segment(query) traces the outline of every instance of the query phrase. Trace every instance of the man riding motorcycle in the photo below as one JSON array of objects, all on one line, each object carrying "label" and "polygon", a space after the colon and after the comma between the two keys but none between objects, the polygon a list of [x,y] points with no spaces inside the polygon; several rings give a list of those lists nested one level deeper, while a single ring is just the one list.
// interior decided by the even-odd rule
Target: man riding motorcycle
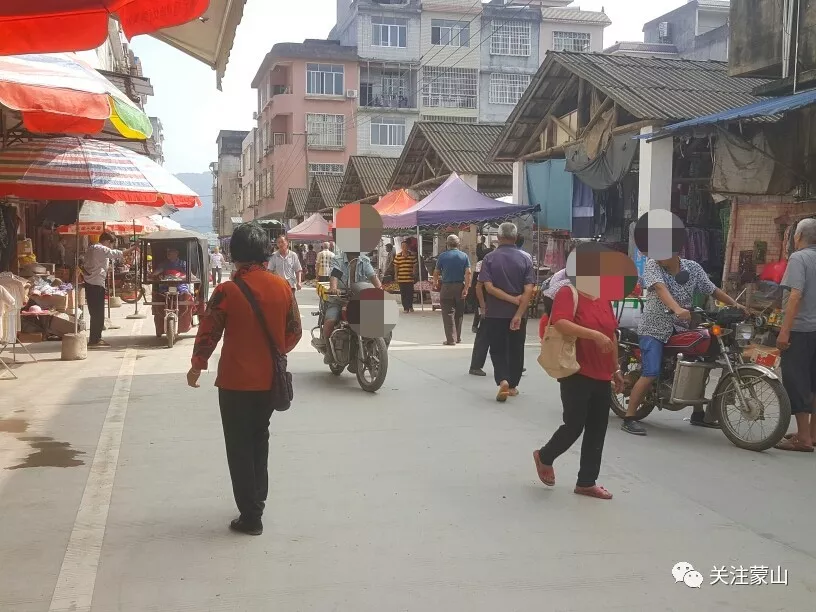
[{"label": "man riding motorcycle", "polygon": [[[334,259],[333,267],[330,277],[330,285],[329,292],[330,296],[338,296],[343,290],[348,291],[351,285],[367,281],[380,290],[382,286],[370,260],[366,255],[357,253],[344,253]],[[337,323],[340,319],[342,308],[342,303],[337,297],[330,298],[325,313],[321,343],[325,345],[334,330]],[[324,358],[324,363],[331,364],[332,356],[328,351]],[[350,284],[349,279],[353,279]]]},{"label": "man riding motorcycle", "polygon": [[[675,327],[688,327],[691,317],[694,292],[711,295],[719,301],[746,311],[747,309],[714,285],[698,262],[675,256],[669,259],[661,260],[648,259],[645,265],[642,281],[643,288],[648,291],[638,331],[642,365],[642,374],[631,390],[626,415],[620,429],[634,435],[646,435],[646,429],[635,420],[636,412],[661,370],[664,345],[675,332]],[[695,406],[691,419],[693,425],[718,428],[718,424],[706,420],[704,406]]]}]

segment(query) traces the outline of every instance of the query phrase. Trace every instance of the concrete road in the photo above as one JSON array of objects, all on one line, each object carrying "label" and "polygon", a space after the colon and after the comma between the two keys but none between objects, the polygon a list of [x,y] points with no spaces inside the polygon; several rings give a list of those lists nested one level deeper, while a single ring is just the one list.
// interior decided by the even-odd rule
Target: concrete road
[{"label": "concrete road", "polygon": [[[688,427],[683,413],[651,415],[648,438],[624,435],[611,415],[601,482],[616,495],[609,503],[572,494],[577,467],[577,447],[557,463],[558,486],[548,490],[537,480],[531,456],[561,422],[558,386],[535,365],[535,337],[528,350],[529,368],[516,399],[497,405],[492,380],[468,376],[471,337],[468,320],[464,346],[444,348],[439,312],[401,316],[392,348],[387,383],[377,395],[363,393],[348,373],[336,379],[304,340],[289,360],[296,382],[296,402],[291,411],[273,416],[270,495],[263,537],[233,535],[226,526],[234,514],[212,373],[204,374],[201,390],[184,386],[193,338],[185,338],[169,351],[153,337],[152,322],[119,321],[122,328],[108,334],[114,349],[92,353],[86,362],[59,363],[59,345],[36,345],[41,362],[15,368],[20,380],[0,382],[0,610],[12,612],[79,611],[353,611],[606,611],[816,610],[816,456],[769,451],[760,455],[737,449],[719,432]],[[752,565],[787,571],[787,584],[744,585]],[[671,569],[678,562],[688,562],[703,575],[700,590],[675,582]],[[713,567],[735,568],[734,585],[711,584]],[[314,292],[305,289],[300,296],[305,327],[310,327]]]}]

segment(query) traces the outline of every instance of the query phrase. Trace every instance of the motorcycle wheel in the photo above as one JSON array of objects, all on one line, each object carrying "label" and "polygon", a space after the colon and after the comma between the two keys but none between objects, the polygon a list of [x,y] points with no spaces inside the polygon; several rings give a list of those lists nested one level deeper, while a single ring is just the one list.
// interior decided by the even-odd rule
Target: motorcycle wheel
[{"label": "motorcycle wheel", "polygon": [[[725,436],[736,446],[743,449],[760,452],[771,448],[782,440],[790,425],[791,415],[790,400],[780,380],[773,380],[759,374],[742,373],[741,378],[744,384],[742,392],[750,398],[760,402],[764,413],[767,407],[765,398],[768,394],[779,402],[778,421],[767,430],[762,425],[765,421],[765,415],[760,419],[748,420],[738,406],[735,384],[736,378],[730,374],[726,375],[717,389],[720,391],[713,400],[713,408]],[[757,429],[760,437],[756,439],[749,439],[751,432]],[[757,391],[762,387],[769,390],[770,394]]]},{"label": "motorcycle wheel", "polygon": [[145,295],[145,291],[143,287],[130,283],[124,283],[120,289],[120,297],[122,301],[128,304],[135,304]]},{"label": "motorcycle wheel", "polygon": [[385,340],[381,338],[364,340],[367,344],[368,362],[358,362],[356,376],[360,386],[365,392],[373,393],[380,389],[384,382],[386,377],[388,365],[388,357],[387,348]]},{"label": "motorcycle wheel", "polygon": [[333,364],[329,366],[331,373],[336,376],[340,376],[343,372],[344,371],[346,366],[336,365],[338,364]]},{"label": "motorcycle wheel", "polygon": [[[611,399],[611,409],[615,415],[622,419],[625,418],[628,401],[626,397],[622,394],[615,394],[614,389],[610,389]],[[647,417],[654,410],[655,406],[652,404],[643,403],[637,411],[634,417],[634,420],[639,421]]]},{"label": "motorcycle wheel", "polygon": [[173,348],[176,339],[177,331],[177,322],[175,317],[168,317],[166,324],[166,332],[167,348]]}]

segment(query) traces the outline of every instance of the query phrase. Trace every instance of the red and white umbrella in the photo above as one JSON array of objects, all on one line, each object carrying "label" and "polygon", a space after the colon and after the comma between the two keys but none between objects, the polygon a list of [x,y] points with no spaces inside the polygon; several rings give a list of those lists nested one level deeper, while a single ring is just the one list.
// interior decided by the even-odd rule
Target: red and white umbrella
[{"label": "red and white umbrella", "polygon": [[[158,225],[150,218],[143,218],[139,219],[135,219],[129,222],[116,222],[112,223],[102,222],[79,222],[79,231],[80,235],[98,235],[106,231],[119,235],[151,233],[159,229]],[[75,235],[77,231],[77,224],[74,224],[57,227],[57,233],[61,235]]]},{"label": "red and white umbrella", "polygon": [[127,37],[152,33],[162,29],[181,25],[201,17],[207,9],[211,0],[1,0],[0,5],[0,55],[60,52],[92,49],[101,46],[107,37],[109,18],[113,15],[118,19]]},{"label": "red and white umbrella", "polygon": [[0,196],[17,196],[22,198],[40,200],[92,200],[105,203],[121,202],[159,207],[166,204],[181,208],[191,208],[202,205],[199,198],[191,189],[149,158],[112,143],[76,137],[61,137],[19,143],[0,151]]}]

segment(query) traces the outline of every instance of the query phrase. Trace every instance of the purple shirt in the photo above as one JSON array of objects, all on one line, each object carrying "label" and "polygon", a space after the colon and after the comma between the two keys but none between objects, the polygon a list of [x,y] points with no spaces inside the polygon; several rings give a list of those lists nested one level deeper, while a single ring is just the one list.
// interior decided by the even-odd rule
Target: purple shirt
[{"label": "purple shirt", "polygon": [[[526,285],[534,285],[535,281],[532,260],[513,245],[500,245],[497,249],[485,256],[479,275],[479,282],[490,282],[497,288],[502,290],[512,296],[522,296]],[[497,298],[486,292],[487,318],[493,318],[512,319],[519,308],[515,305]]]}]

